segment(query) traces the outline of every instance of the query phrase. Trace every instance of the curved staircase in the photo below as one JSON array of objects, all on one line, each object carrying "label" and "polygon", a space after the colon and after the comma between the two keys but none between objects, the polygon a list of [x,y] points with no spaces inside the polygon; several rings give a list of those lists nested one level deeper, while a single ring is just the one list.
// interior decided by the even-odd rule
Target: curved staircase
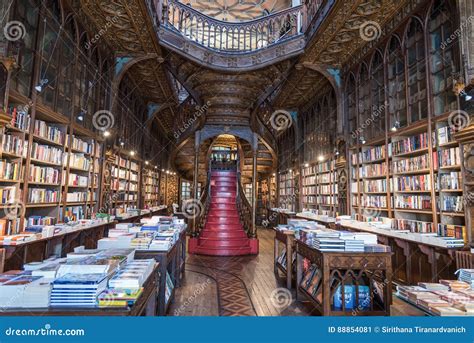
[{"label": "curved staircase", "polygon": [[191,238],[189,242],[189,253],[218,256],[236,256],[254,254],[258,254],[258,240],[248,238],[240,217],[237,206],[237,173],[234,171],[212,171],[210,181],[210,200],[205,225],[198,238]]}]

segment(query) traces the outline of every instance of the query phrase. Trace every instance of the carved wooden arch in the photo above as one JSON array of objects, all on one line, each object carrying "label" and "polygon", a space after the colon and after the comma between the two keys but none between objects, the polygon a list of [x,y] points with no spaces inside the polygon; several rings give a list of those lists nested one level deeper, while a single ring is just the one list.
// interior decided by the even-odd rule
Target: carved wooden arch
[{"label": "carved wooden arch", "polygon": [[[160,120],[158,120],[158,114],[167,109],[171,109],[171,111],[174,107],[174,104],[168,103],[167,103],[158,107],[148,119],[147,117],[146,125],[148,130],[150,130],[153,123],[156,118],[158,123],[159,124],[163,131],[164,132],[166,132],[165,128],[162,125]],[[186,139],[183,139],[183,141],[186,141]]]},{"label": "carved wooden arch", "polygon": [[118,95],[119,85],[120,87],[121,82],[126,74],[130,69],[133,66],[140,62],[147,61],[145,60],[155,59],[159,58],[158,54],[154,53],[138,56],[133,57],[132,59],[125,63],[121,71],[116,75],[114,77],[112,84],[112,104],[111,108],[114,108],[116,99]]},{"label": "carved wooden arch", "polygon": [[304,67],[318,72],[324,76],[329,82],[334,90],[336,99],[337,113],[337,131],[342,133],[344,121],[344,102],[342,84],[342,78],[341,74],[339,74],[341,78],[338,82],[335,76],[328,71],[334,67],[329,65],[318,63],[317,64],[313,63],[304,62],[303,65]]}]

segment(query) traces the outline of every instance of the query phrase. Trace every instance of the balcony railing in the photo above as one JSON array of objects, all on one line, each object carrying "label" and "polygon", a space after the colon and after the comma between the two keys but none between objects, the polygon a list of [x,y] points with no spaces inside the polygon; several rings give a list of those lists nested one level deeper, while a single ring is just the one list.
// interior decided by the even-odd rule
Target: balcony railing
[{"label": "balcony railing", "polygon": [[[234,23],[217,20],[177,1],[170,0],[167,5],[163,5],[162,25],[166,27],[177,31],[187,38],[200,44],[210,49],[229,52],[250,52],[265,48],[303,34],[304,32],[304,19],[308,17],[305,15],[306,7],[302,5],[291,8],[250,21],[238,23]],[[312,11],[316,12],[317,8],[311,6]],[[315,3],[319,4],[320,0]]]}]

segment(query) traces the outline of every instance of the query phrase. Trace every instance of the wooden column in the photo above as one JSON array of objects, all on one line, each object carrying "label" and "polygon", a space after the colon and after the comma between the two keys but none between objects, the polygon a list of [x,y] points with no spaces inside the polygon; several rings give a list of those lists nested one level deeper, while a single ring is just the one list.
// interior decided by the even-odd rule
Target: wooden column
[{"label": "wooden column", "polygon": [[471,247],[474,247],[474,120],[471,120],[471,124],[455,135],[455,139],[460,143],[460,147],[463,157],[462,173],[463,177],[463,189],[465,208],[466,225],[468,232],[468,239]]},{"label": "wooden column", "polygon": [[[193,183],[193,187],[192,191],[193,199],[195,199],[195,203],[198,203],[199,199],[198,198],[198,191],[197,193],[199,174],[198,176],[199,170],[199,158],[200,136],[200,132],[196,131],[195,135],[194,158],[194,162]],[[197,228],[196,217],[195,215],[192,219],[192,235],[193,237],[197,235]]]},{"label": "wooden column", "polygon": [[256,206],[257,202],[256,199],[257,191],[256,193],[257,181],[257,166],[258,144],[258,138],[257,134],[254,133],[253,138],[252,151],[253,155],[252,182],[252,227],[251,234],[252,238],[256,238],[256,210],[257,212]]}]

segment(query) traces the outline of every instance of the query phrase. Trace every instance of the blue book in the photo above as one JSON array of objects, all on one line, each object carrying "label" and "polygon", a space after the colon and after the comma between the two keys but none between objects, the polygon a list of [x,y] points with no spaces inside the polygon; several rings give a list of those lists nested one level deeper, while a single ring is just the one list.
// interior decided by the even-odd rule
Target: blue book
[{"label": "blue book", "polygon": [[[344,296],[345,310],[350,310],[354,308],[354,286],[349,285],[345,285],[347,286],[344,286]],[[334,308],[337,309],[342,310],[343,306],[342,305],[342,290],[341,286],[338,286],[333,298]]]}]

